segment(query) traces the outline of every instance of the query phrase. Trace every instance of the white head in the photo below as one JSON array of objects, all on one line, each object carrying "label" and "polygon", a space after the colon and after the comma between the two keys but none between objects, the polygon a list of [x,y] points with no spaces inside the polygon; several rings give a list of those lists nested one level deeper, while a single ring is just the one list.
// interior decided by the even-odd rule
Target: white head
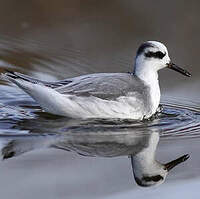
[{"label": "white head", "polygon": [[160,42],[154,41],[148,41],[144,43],[138,48],[135,61],[135,66],[134,71],[135,75],[144,79],[145,76],[151,75],[154,73],[158,74],[157,73],[157,71],[163,68],[167,67],[171,69],[175,70],[185,75],[186,76],[192,76],[188,72],[172,63],[168,53],[168,51],[165,45]]}]

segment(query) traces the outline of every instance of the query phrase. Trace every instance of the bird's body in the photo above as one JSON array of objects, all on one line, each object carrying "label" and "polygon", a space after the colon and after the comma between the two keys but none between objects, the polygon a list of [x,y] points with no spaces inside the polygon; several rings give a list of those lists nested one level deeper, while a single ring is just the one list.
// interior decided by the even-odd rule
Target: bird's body
[{"label": "bird's body", "polygon": [[58,115],[74,118],[126,118],[140,120],[151,117],[156,111],[160,102],[160,90],[157,71],[165,67],[170,67],[173,69],[185,74],[185,75],[189,76],[187,72],[182,70],[181,72],[178,67],[171,64],[166,47],[159,42],[151,41],[153,42],[147,42],[141,45],[137,52],[135,63],[135,68],[134,73],[100,73],[85,75],[54,82],[46,82],[15,72],[8,72],[1,75],[2,78],[12,82],[22,89],[34,99],[48,112]]},{"label": "bird's body", "polygon": [[142,80],[131,74],[125,73],[100,73],[81,76],[64,80],[60,82],[48,83],[37,81],[16,72],[14,73],[7,73],[6,76],[11,81],[16,84],[26,92],[33,98],[48,112],[58,115],[66,116],[74,118],[128,118],[141,119],[144,117],[148,117],[152,115],[152,106],[153,106],[149,88]]}]

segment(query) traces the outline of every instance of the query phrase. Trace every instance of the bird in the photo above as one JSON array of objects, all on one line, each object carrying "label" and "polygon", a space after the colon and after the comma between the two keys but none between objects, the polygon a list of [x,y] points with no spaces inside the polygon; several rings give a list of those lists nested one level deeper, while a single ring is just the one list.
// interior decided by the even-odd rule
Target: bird
[{"label": "bird", "polygon": [[140,120],[151,118],[156,113],[159,108],[160,98],[161,97],[158,76],[158,72],[160,69],[167,68],[177,71],[186,76],[191,77],[190,73],[171,62],[166,46],[160,42],[156,41],[147,41],[140,45],[137,51],[132,72],[130,73],[97,73],[84,75],[53,82],[49,82],[37,79],[17,72],[9,71],[1,74],[0,78],[13,83],[30,95],[44,110],[50,113],[71,118],[79,118],[83,119],[92,118],[114,118]]}]

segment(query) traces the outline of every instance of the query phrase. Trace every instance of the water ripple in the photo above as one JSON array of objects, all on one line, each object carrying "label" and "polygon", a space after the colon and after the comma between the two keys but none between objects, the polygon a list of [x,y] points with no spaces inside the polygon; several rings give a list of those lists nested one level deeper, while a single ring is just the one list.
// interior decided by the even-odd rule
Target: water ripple
[{"label": "water ripple", "polygon": [[12,89],[12,87],[6,86],[1,86],[0,111],[0,132],[3,134],[10,132],[10,134],[24,134],[24,132],[31,133],[39,133],[37,134],[53,132],[54,133],[64,133],[68,132],[79,133],[96,133],[100,131],[105,133],[109,131],[117,132],[118,131],[126,133],[127,131],[148,132],[154,130],[159,131],[162,139],[188,139],[200,137],[200,108],[199,103],[188,101],[181,99],[168,99],[163,102],[163,109],[162,113],[158,115],[156,119],[147,121],[139,121],[141,122],[130,120],[112,119],[104,119],[76,120],[67,118],[59,117],[43,112],[40,108],[30,97],[16,89]]}]

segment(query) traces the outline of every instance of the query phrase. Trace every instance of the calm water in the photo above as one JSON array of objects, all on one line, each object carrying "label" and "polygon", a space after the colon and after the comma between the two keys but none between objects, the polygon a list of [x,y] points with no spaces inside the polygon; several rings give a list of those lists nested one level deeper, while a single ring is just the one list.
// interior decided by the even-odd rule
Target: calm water
[{"label": "calm water", "polygon": [[[14,14],[8,16],[0,28],[0,72],[10,69],[50,81],[83,74],[98,72],[127,72],[132,70],[133,57],[139,44],[143,41],[153,39],[162,41],[167,44],[172,60],[181,66],[185,67],[193,74],[192,78],[186,78],[174,72],[163,70],[160,75],[163,111],[154,120],[141,122],[137,122],[129,120],[76,120],[55,116],[44,112],[29,96],[19,89],[2,81],[0,85],[0,144],[2,152],[5,158],[16,156],[0,163],[0,191],[3,198],[107,198],[128,198],[134,194],[143,198],[148,194],[149,198],[156,198],[159,194],[164,196],[167,191],[174,193],[174,198],[181,196],[179,190],[186,185],[191,184],[183,190],[195,197],[195,187],[200,181],[200,160],[199,153],[200,127],[199,76],[200,72],[198,64],[199,40],[199,22],[198,2],[184,4],[178,1],[172,5],[165,5],[164,2],[155,5],[149,4],[145,1],[129,3],[122,1],[110,1],[106,3],[94,2],[87,0],[84,4],[79,1],[60,1],[56,4],[48,5],[48,2],[38,0],[28,4],[24,1],[20,7],[13,1],[5,3],[0,13],[4,18],[6,13],[10,8]],[[156,160],[165,163],[185,154],[190,154],[190,159],[178,166],[170,172],[164,184],[156,188],[142,189],[137,187],[132,174],[131,163],[127,156],[132,154],[134,155],[151,146],[150,141],[152,136],[157,136],[159,140],[158,147],[156,144]],[[163,5],[172,12],[163,16]],[[149,8],[156,10],[153,17]],[[191,39],[186,40],[184,35],[188,35]],[[144,8],[138,13],[139,6]],[[187,15],[184,11],[187,6]]]}]

